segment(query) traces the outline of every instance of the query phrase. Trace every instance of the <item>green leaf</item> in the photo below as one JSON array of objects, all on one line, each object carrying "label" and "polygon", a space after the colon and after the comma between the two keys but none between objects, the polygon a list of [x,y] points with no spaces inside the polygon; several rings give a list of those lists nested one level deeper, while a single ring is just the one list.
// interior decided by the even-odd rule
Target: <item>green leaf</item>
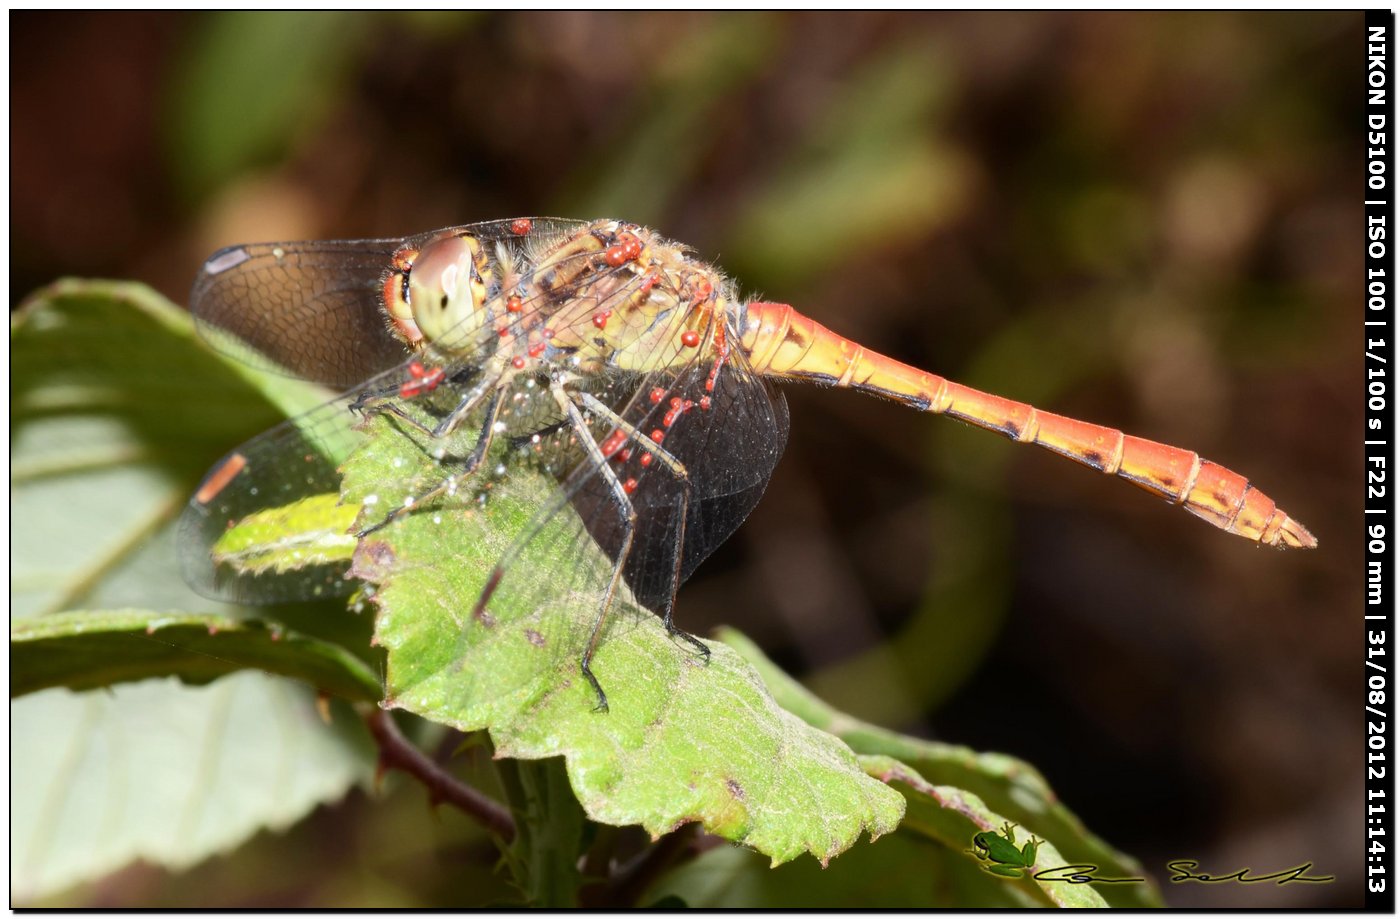
[{"label": "green leaf", "polygon": [[329,494],[303,499],[293,505],[255,513],[240,521],[216,542],[212,553],[217,562],[232,565],[247,574],[280,573],[313,565],[350,561],[357,543],[355,536],[348,532],[360,511],[359,506],[340,503],[339,494]]},{"label": "green leaf", "polygon": [[[11,319],[12,453],[11,620],[76,608],[236,612],[192,594],[179,577],[172,521],[208,466],[243,439],[282,420],[278,405],[308,405],[320,400],[314,386],[269,377],[214,359],[195,340],[189,315],[141,284],[66,279],[35,293]],[[196,689],[168,679],[121,685],[99,692],[42,691],[11,702],[12,892],[18,900],[41,896],[143,858],[185,867],[264,828],[286,826],[319,803],[336,798],[372,772],[372,758],[321,721],[309,689],[260,672],[244,672]],[[368,623],[333,605],[280,608],[303,633],[365,651]],[[17,650],[14,677],[37,661]],[[122,639],[150,654],[156,644]],[[46,628],[36,619],[20,624],[21,630]],[[62,665],[46,651],[47,667]]]},{"label": "green leaf", "polygon": [[243,671],[202,687],[186,687],[171,679],[119,685],[107,691],[78,693],[53,688],[11,703],[11,895],[18,904],[124,867],[137,859],[181,870],[237,845],[258,829],[284,830],[317,804],[340,799],[352,784],[366,781],[374,759],[356,720],[341,711],[333,728],[322,721],[313,696],[294,682]]},{"label": "green leaf", "polygon": [[768,861],[745,849],[720,846],[660,878],[640,902],[656,897],[677,896],[696,909],[832,909],[1001,908],[1045,907],[1044,897],[982,871],[975,860],[917,834],[900,831],[866,845],[858,845],[825,868],[807,858],[773,868]]},{"label": "green leaf", "polygon": [[[466,494],[406,516],[361,542],[356,559],[357,574],[378,583],[376,641],[388,650],[388,703],[461,730],[489,729],[498,755],[529,760],[563,755],[572,787],[591,820],[614,825],[639,824],[656,836],[693,821],[713,833],[758,849],[779,864],[807,851],[823,862],[849,848],[863,831],[877,837],[894,829],[903,813],[900,795],[864,774],[850,750],[832,736],[808,726],[775,703],[752,668],[726,646],[713,643],[708,665],[668,636],[659,619],[619,593],[592,666],[607,687],[610,712],[595,712],[596,696],[579,673],[579,659],[597,614],[597,594],[567,589],[570,584],[605,581],[610,564],[591,539],[567,539],[577,520],[566,507],[514,559],[508,576],[517,584],[548,578],[537,605],[503,589],[492,598],[488,617],[471,615],[489,573],[557,487],[553,481],[524,469],[493,484],[485,512]],[[367,444],[347,464],[342,494],[350,501],[394,507],[442,472],[414,439],[400,435],[381,417]]]},{"label": "green leaf", "polygon": [[[976,752],[964,746],[940,743],[902,735],[855,719],[831,708],[766,659],[756,645],[734,629],[722,629],[719,636],[760,672],[778,703],[813,725],[835,734],[859,754],[891,757],[904,763],[929,783],[960,790],[976,797],[1001,818],[1017,823],[1040,838],[1051,841],[1068,861],[1099,866],[1101,876],[1146,877],[1144,869],[1134,858],[1117,851],[1088,830],[1057,796],[1033,765],[1004,754]],[[1110,905],[1122,907],[1153,907],[1163,905],[1156,884],[1149,879],[1146,883],[1101,885],[1097,888]],[[966,840],[956,844],[966,848]]]},{"label": "green leaf", "polygon": [[[1007,822],[1003,816],[993,811],[977,796],[959,788],[933,785],[911,768],[888,756],[862,756],[861,760],[868,772],[887,782],[898,782],[905,787],[909,808],[903,828],[936,840],[953,850],[969,846],[974,835],[984,831],[996,831]],[[1018,878],[1006,878],[1006,883],[1013,883],[1042,897],[1046,904],[1062,907],[1101,908],[1108,905],[1094,887],[1087,884],[1037,878],[1037,873],[1069,864],[1050,841],[1043,841],[1040,845],[1034,868]],[[1139,881],[1104,886],[1133,886],[1146,882]]]},{"label": "green leaf", "polygon": [[[12,496],[16,533],[12,543],[12,611],[18,616],[88,604],[84,596],[136,553],[179,509],[205,467],[230,447],[239,434],[277,423],[279,413],[194,343],[190,317],[144,286],[111,282],[62,281],[31,296],[11,320],[12,419]],[[144,586],[118,603],[145,607],[152,599]],[[194,597],[181,588],[156,598],[161,604]],[[148,572],[158,590],[173,570]]]},{"label": "green leaf", "polygon": [[214,615],[162,614],[141,610],[69,612],[22,620],[11,625],[11,698],[53,687],[86,690],[155,677],[174,676],[186,683],[202,684],[245,668],[299,679],[324,693],[354,700],[377,702],[381,694],[380,682],[367,665],[338,646],[261,622]]}]

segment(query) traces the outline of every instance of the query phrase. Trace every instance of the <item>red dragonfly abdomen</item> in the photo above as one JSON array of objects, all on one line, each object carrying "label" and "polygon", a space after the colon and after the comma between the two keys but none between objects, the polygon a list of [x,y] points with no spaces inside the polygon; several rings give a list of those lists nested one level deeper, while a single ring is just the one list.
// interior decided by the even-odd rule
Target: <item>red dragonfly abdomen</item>
[{"label": "red dragonfly abdomen", "polygon": [[831,331],[785,304],[749,303],[740,341],[756,373],[773,378],[802,380],[864,391],[928,412],[946,415],[1002,434],[1016,441],[1039,445],[1106,474],[1116,475],[1187,509],[1195,515],[1227,531],[1269,546],[1311,548],[1318,544],[1310,532],[1241,475],[1201,457],[1194,452],[1127,435],[1118,430],[1038,410],[1032,406],[963,386],[867,349]]}]

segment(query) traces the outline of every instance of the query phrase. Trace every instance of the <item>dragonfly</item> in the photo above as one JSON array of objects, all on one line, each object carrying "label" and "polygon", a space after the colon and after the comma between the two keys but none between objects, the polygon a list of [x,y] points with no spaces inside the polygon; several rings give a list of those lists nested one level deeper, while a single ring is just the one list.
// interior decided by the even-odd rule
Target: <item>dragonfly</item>
[{"label": "dragonfly", "polygon": [[[489,507],[492,486],[527,468],[556,483],[487,575],[479,596],[462,601],[479,621],[507,591],[520,603],[543,604],[565,591],[593,604],[593,626],[573,653],[601,711],[608,698],[591,665],[610,613],[623,591],[661,618],[669,634],[706,659],[709,647],[675,625],[675,597],[682,582],[748,517],[770,479],[787,438],[788,412],[777,382],[799,382],[855,390],[924,412],[940,414],[1037,446],[1138,486],[1228,532],[1272,548],[1312,548],[1317,539],[1243,476],[1194,453],[963,386],[856,344],[783,303],[744,300],[734,282],[686,247],[639,225],[612,219],[587,221],[539,217],[482,222],[393,239],[249,244],[222,249],[206,261],[193,288],[190,307],[201,335],[217,349],[251,365],[336,387],[342,396],[238,447],[211,469],[183,512],[180,539],[185,577],[197,591],[220,599],[261,603],[346,594],[357,586],[341,562],[273,572],[240,570],[220,558],[214,545],[238,521],[338,489],[340,469],[334,444],[370,416],[384,419],[429,444],[433,473],[398,507],[364,507],[346,534],[364,544],[408,517],[464,506]],[[533,540],[549,540],[556,570],[548,576],[517,571]],[[601,549],[607,561],[601,572],[568,561]]]}]

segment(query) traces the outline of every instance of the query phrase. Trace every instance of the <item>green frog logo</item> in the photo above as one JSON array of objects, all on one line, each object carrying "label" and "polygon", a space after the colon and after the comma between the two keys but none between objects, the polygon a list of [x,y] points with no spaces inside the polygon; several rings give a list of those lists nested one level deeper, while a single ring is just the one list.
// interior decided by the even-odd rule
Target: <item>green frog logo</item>
[{"label": "green frog logo", "polygon": [[1039,846],[1042,841],[1033,836],[1019,850],[1016,846],[1015,824],[1005,823],[1000,833],[986,831],[977,833],[972,840],[973,849],[967,850],[984,863],[984,869],[993,874],[1008,878],[1022,878],[1026,870],[1034,867]]}]

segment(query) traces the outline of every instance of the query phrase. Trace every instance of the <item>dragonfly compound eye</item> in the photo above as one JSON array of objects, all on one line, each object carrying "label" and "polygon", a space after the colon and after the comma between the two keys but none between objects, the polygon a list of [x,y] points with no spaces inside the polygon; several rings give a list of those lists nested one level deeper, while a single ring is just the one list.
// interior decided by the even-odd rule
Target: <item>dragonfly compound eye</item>
[{"label": "dragonfly compound eye", "polygon": [[423,337],[414,320],[409,302],[408,277],[412,265],[418,254],[418,249],[404,248],[395,253],[392,259],[393,269],[383,277],[382,306],[388,316],[391,333],[415,349],[422,343]]},{"label": "dragonfly compound eye", "polygon": [[482,307],[488,291],[477,265],[480,245],[472,237],[454,236],[426,245],[409,270],[409,304],[414,322],[424,338],[439,349],[448,352],[471,348],[487,316]]}]

